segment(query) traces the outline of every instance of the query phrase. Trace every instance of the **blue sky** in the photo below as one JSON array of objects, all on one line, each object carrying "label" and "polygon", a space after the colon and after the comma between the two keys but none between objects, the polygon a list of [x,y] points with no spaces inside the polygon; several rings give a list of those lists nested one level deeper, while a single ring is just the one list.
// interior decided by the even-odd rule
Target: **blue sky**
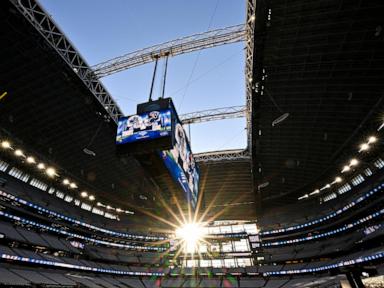
[{"label": "blue sky", "polygon": [[[40,2],[85,59],[91,66],[98,63],[129,52],[185,36],[206,31],[209,27],[213,29],[245,23],[245,1],[233,0],[196,0],[192,1],[176,0],[149,1],[129,0],[40,0]],[[172,97],[180,114],[208,109],[245,104],[244,55],[244,43],[237,43],[177,56],[169,59],[165,97]],[[149,93],[154,64],[150,63],[103,78],[102,82],[125,114],[135,114],[136,104],[147,101]],[[191,144],[193,153],[246,147],[245,119],[232,119],[191,125]],[[159,82],[156,82],[154,98],[159,96]],[[197,58],[197,63],[189,85],[187,85]],[[163,62],[159,62],[159,71],[162,71]]]}]

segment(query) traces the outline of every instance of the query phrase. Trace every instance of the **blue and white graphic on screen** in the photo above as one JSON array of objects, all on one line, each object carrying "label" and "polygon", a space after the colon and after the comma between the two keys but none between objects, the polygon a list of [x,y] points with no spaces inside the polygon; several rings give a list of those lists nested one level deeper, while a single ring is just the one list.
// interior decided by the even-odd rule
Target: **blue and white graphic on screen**
[{"label": "blue and white graphic on screen", "polygon": [[170,136],[172,132],[171,110],[166,108],[166,110],[154,111],[144,113],[120,118],[118,124],[116,140],[116,144],[123,144],[130,143],[147,140],[155,139],[163,137]]},{"label": "blue and white graphic on screen", "polygon": [[199,188],[199,171],[195,161],[182,125],[176,121],[175,128],[175,143],[174,147],[170,150],[166,150],[159,152],[167,168],[172,176],[179,184],[182,188],[186,194],[186,198],[193,208],[196,208],[198,198]]}]

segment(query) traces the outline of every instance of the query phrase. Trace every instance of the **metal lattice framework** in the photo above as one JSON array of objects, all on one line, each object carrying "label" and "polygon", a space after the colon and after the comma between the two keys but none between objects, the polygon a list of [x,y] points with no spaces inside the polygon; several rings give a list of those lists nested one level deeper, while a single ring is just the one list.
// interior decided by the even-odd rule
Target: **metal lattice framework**
[{"label": "metal lattice framework", "polygon": [[205,110],[181,115],[180,118],[183,124],[189,124],[205,122],[218,120],[229,119],[245,117],[246,107],[244,106],[234,106],[230,107],[220,108],[215,109]]},{"label": "metal lattice framework", "polygon": [[254,88],[253,75],[254,38],[256,6],[256,0],[248,0],[246,10],[247,8],[246,31],[246,49],[245,70],[246,92],[246,105],[247,131],[248,149],[250,154],[252,154],[252,97]]},{"label": "metal lattice framework", "polygon": [[123,115],[122,111],[106,89],[101,83],[98,78],[123,70],[153,61],[156,57],[167,56],[175,56],[181,54],[226,44],[234,43],[246,40],[246,62],[245,66],[246,86],[246,107],[244,112],[234,112],[230,115],[220,115],[218,109],[216,115],[200,115],[194,120],[189,121],[201,122],[210,119],[214,120],[238,117],[242,117],[245,113],[247,120],[248,149],[246,151],[242,150],[234,150],[229,153],[220,151],[200,154],[195,155],[202,161],[208,161],[210,159],[214,161],[221,160],[238,160],[250,159],[252,137],[251,112],[252,114],[253,64],[253,53],[254,33],[255,11],[256,0],[249,0],[247,3],[247,20],[245,25],[238,25],[206,32],[178,39],[130,53],[99,64],[91,68],[77,51],[74,46],[56,24],[47,12],[34,0],[9,0],[15,7],[36,29],[46,40],[51,46],[73,70],[105,109],[112,119],[117,122],[118,118]]},{"label": "metal lattice framework", "polygon": [[245,38],[246,44],[245,75],[246,87],[246,112],[245,112],[247,120],[247,140],[248,146],[246,150],[236,150],[218,151],[195,154],[194,157],[199,162],[224,161],[251,161],[252,145],[252,97],[255,87],[253,76],[254,48],[254,38],[256,14],[256,0],[248,0],[246,9],[247,17],[245,30],[246,34]]},{"label": "metal lattice framework", "polygon": [[72,43],[68,40],[64,34],[58,27],[47,12],[34,0],[9,0],[15,7],[37,30],[47,41],[51,46],[73,70],[93,94],[105,109],[113,120],[117,122],[118,117],[122,115],[122,111],[103,85],[96,78],[90,77],[92,71],[86,62],[74,47]]},{"label": "metal lattice framework", "polygon": [[197,162],[232,161],[252,161],[252,97],[255,86],[253,76],[253,62],[254,40],[256,13],[256,0],[247,0],[247,17],[245,27],[245,42],[246,46],[245,63],[245,78],[246,96],[245,115],[247,119],[247,149],[243,150],[235,150],[217,151],[195,154],[194,156]]},{"label": "metal lattice framework", "polygon": [[226,161],[250,161],[251,157],[248,149],[242,150],[244,149],[233,149],[235,150],[230,150],[216,151],[200,153],[194,154],[194,157],[195,161],[200,162],[205,162]]},{"label": "metal lattice framework", "polygon": [[245,58],[245,70],[246,92],[246,110],[245,112],[247,124],[247,141],[248,145],[246,150],[236,150],[218,151],[195,154],[194,156],[196,160],[200,162],[223,161],[251,161],[252,153],[252,96],[256,88],[253,77],[254,51],[254,38],[256,14],[256,0],[248,0],[246,10],[247,15],[245,29],[246,53]]},{"label": "metal lattice framework", "polygon": [[195,51],[232,43],[240,42],[245,40],[245,26],[243,24],[210,31],[189,36],[159,44],[123,55],[92,66],[93,76],[97,78],[101,78],[130,68],[152,62],[153,61],[158,58],[168,56],[174,56]]}]

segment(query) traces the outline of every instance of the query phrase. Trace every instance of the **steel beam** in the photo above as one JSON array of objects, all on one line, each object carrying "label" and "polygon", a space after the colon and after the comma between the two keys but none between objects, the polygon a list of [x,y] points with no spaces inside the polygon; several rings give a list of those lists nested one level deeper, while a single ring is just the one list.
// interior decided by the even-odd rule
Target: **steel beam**
[{"label": "steel beam", "polygon": [[253,91],[255,87],[253,76],[254,40],[254,36],[256,15],[256,0],[248,0],[246,10],[246,47],[245,64],[246,98],[246,109],[247,127],[247,131],[248,149],[250,154],[252,154],[252,99]]},{"label": "steel beam", "polygon": [[86,62],[76,50],[73,44],[69,41],[50,16],[38,3],[36,0],[9,0],[22,15],[26,18],[29,23],[35,27],[38,32],[42,35],[51,46],[71,68],[93,94],[116,123],[118,118],[118,117],[122,115],[122,111],[103,85],[95,78],[90,76],[92,71]]},{"label": "steel beam", "polygon": [[183,124],[189,124],[205,122],[218,120],[229,119],[245,117],[246,107],[244,106],[234,106],[230,107],[221,108],[206,110],[180,115],[180,119]]},{"label": "steel beam", "polygon": [[[248,0],[247,5],[247,18],[245,26],[239,25],[211,31],[194,35],[171,41],[127,54],[99,64],[91,68],[76,50],[73,44],[69,41],[50,16],[35,0],[9,0],[22,15],[29,21],[71,68],[93,94],[114,121],[117,122],[118,117],[122,115],[122,111],[106,89],[96,77],[102,77],[132,67],[150,62],[154,60],[154,58],[168,55],[173,56],[198,50],[236,42],[245,41],[246,45],[245,77],[246,79],[246,108],[245,113],[247,121],[248,151],[239,153],[210,152],[196,155],[201,158],[201,161],[234,159],[249,159],[252,145],[252,123],[251,119],[252,107],[252,89],[256,89],[253,78],[253,63],[255,16],[256,0]],[[205,117],[200,117],[201,121],[208,120],[210,116]]]},{"label": "steel beam", "polygon": [[229,150],[217,151],[200,153],[194,154],[194,157],[195,161],[200,162],[210,162],[227,161],[231,162],[238,161],[251,161],[251,158],[248,149],[243,150],[241,149],[236,149],[234,150]]},{"label": "steel beam", "polygon": [[124,70],[151,62],[161,57],[178,55],[227,44],[239,42],[245,40],[245,28],[244,23],[240,25],[238,25],[210,31],[189,36],[159,44],[123,55],[92,66],[93,73],[93,77],[97,78],[101,78]]}]

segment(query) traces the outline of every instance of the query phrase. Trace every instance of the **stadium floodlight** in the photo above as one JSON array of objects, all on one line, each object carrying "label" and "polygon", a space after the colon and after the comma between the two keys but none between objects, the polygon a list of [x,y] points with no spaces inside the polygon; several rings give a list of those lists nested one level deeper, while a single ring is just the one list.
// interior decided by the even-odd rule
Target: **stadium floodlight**
[{"label": "stadium floodlight", "polygon": [[27,162],[28,163],[32,163],[30,164],[36,163],[35,159],[33,158],[35,157],[29,156],[28,156],[26,160]]},{"label": "stadium floodlight", "polygon": [[311,196],[317,194],[321,193],[320,192],[320,191],[321,190],[317,189],[315,190],[309,194]]},{"label": "stadium floodlight", "polygon": [[77,184],[73,182],[69,184],[69,187],[73,189],[78,188]]},{"label": "stadium floodlight", "polygon": [[1,143],[1,147],[5,149],[7,149],[11,148],[11,145],[9,141],[2,141]]},{"label": "stadium floodlight", "polygon": [[298,200],[301,200],[309,197],[309,195],[307,194],[304,195],[298,198]]},{"label": "stadium floodlight", "polygon": [[54,168],[50,167],[49,166],[46,170],[46,174],[51,177],[52,177],[56,175],[56,170]]},{"label": "stadium floodlight", "polygon": [[84,198],[88,197],[88,193],[86,191],[82,191],[80,195],[82,195],[80,196]]},{"label": "stadium floodlight", "polygon": [[345,165],[342,170],[341,173],[343,173],[349,171],[350,171],[351,168],[349,167],[351,166]]},{"label": "stadium floodlight", "polygon": [[67,179],[64,179],[62,183],[65,185],[69,185],[70,183],[71,182]]},{"label": "stadium floodlight", "polygon": [[45,169],[45,164],[43,163],[39,163],[37,166],[37,168],[41,170]]},{"label": "stadium floodlight", "polygon": [[368,143],[369,144],[374,143],[378,140],[377,139],[375,136],[371,136],[370,138],[369,136]]},{"label": "stadium floodlight", "polygon": [[355,166],[359,163],[357,159],[353,158],[355,159],[351,159],[350,164],[350,166]]},{"label": "stadium floodlight", "polygon": [[201,223],[192,222],[190,223],[186,223],[177,229],[176,230],[176,237],[182,241],[182,247],[186,253],[194,253],[197,249],[198,244],[203,240],[205,235],[205,231],[201,224]]},{"label": "stadium floodlight", "polygon": [[24,152],[22,150],[18,149],[16,150],[15,150],[14,154],[17,156],[24,156]]},{"label": "stadium floodlight", "polygon": [[368,150],[369,148],[369,144],[368,143],[364,143],[360,145],[360,149],[359,152]]},{"label": "stadium floodlight", "polygon": [[342,182],[342,178],[340,177],[336,177],[334,181],[335,183],[339,183]]},{"label": "stadium floodlight", "polygon": [[90,201],[94,201],[95,200],[95,196],[94,195],[90,195],[89,198]]},{"label": "stadium floodlight", "polygon": [[321,188],[320,187],[320,191],[327,189],[329,189],[331,186],[331,184],[327,183],[329,184],[327,184]]}]

